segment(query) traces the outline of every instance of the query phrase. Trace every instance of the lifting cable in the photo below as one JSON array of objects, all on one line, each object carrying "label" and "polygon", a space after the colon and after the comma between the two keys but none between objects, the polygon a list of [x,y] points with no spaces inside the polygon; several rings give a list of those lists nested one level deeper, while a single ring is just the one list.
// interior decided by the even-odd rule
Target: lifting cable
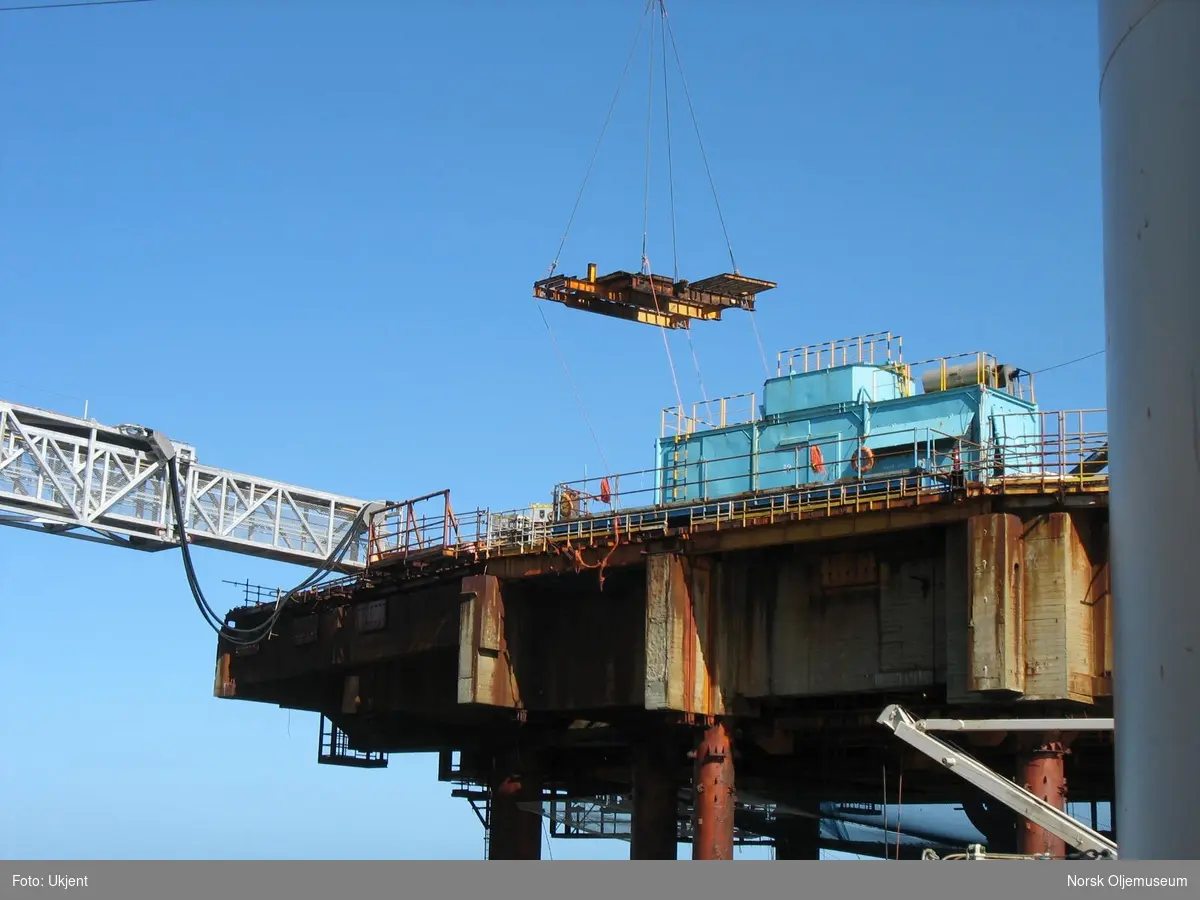
[{"label": "lifting cable", "polygon": [[[548,270],[547,278],[553,276],[558,266],[563,251],[604,138],[611,121],[615,107],[636,52],[646,20],[655,0],[647,0],[646,4],[615,91],[608,107],[607,112],[569,216],[557,250]],[[534,297],[533,302],[550,337],[551,341],[606,472],[609,468],[602,447],[564,355],[561,350],[549,321],[541,305]]]},{"label": "lifting cable", "polygon": [[[651,22],[649,46],[648,85],[646,141],[642,248],[641,256],[642,272],[648,278],[652,297],[656,311],[661,318],[663,314],[656,289],[648,255],[648,233],[652,137],[654,86],[654,21],[652,17]],[[665,325],[659,325],[681,417],[684,412],[684,405],[674,362]],[[651,6],[656,1],[662,8],[662,0],[651,0]]]},{"label": "lifting cable", "polygon": [[553,275],[557,268],[564,247],[596,160],[624,82],[634,57],[647,16],[655,0],[648,0],[616,88],[609,105],[605,119],[578,192],[557,251],[548,271],[548,277]]},{"label": "lifting cable", "polygon": [[1032,372],[1029,374],[1038,374],[1058,369],[1091,359],[1097,356],[1104,354],[1106,351],[1102,349],[1086,355],[1039,369]]},{"label": "lifting cable", "polygon": [[[674,33],[666,11],[665,0],[658,0],[660,6],[665,33],[669,38],[692,121],[704,166],[727,247],[733,274],[739,274],[727,225],[719,199],[711,168],[703,142],[692,98],[688,87]],[[769,378],[770,374],[765,353],[756,322],[754,310],[748,310],[749,318],[765,372]]]},{"label": "lifting cable", "polygon": [[[677,218],[675,204],[672,136],[671,132],[667,53],[668,38],[682,86],[734,274],[739,274],[725,217],[721,205],[673,30],[668,17],[665,0],[647,0],[629,52],[554,257],[548,269],[548,278],[556,272],[566,243],[638,46],[646,21],[656,6],[661,20],[661,43],[671,237],[672,245],[673,281],[679,281]],[[641,264],[643,273],[648,278],[655,309],[661,318],[663,314],[649,259],[648,246],[649,205],[653,125],[655,49],[655,21],[650,17],[647,126]],[[600,442],[569,366],[546,315],[535,299],[535,303],[605,469],[608,465]],[[660,325],[666,355],[679,408],[683,412],[682,394],[666,326]],[[689,329],[685,329],[690,355],[704,402],[708,399],[696,350]],[[765,373],[770,374],[753,310],[749,310],[751,325]]]},{"label": "lifting cable", "polygon": [[[678,283],[679,275],[677,224],[674,189],[673,154],[671,135],[670,108],[667,59],[667,39],[665,0],[659,0],[660,12],[664,23],[660,30],[663,79],[665,135],[667,155],[668,181],[673,270],[673,282]],[[689,328],[684,330],[702,398],[706,405],[708,400],[697,355]]]},{"label": "lifting cable", "polygon": [[611,472],[600,442],[577,386],[571,374],[570,368],[554,334],[553,330],[540,304],[534,298],[534,303],[550,337],[552,345],[559,360],[588,430],[595,445],[605,472]]}]

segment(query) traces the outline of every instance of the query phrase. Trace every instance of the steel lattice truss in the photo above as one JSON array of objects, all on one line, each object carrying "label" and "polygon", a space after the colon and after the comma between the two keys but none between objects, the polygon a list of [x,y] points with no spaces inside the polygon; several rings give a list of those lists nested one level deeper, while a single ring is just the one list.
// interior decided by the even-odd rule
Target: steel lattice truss
[{"label": "steel lattice truss", "polygon": [[[150,448],[147,429],[135,425],[105,426],[93,421],[0,401],[0,524],[151,551],[178,546],[179,535],[170,501],[167,464]],[[366,502],[198,464],[194,448],[174,441],[180,466],[185,524],[190,543],[303,565],[326,560],[354,522]],[[366,559],[366,536],[356,537],[339,567],[345,571],[362,570]]]}]

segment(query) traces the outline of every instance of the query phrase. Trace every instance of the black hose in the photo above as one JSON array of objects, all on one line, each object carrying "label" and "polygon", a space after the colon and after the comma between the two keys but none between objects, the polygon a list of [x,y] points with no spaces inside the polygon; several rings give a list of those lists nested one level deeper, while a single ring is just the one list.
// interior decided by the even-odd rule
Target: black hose
[{"label": "black hose", "polygon": [[279,597],[271,614],[265,621],[249,628],[239,628],[232,626],[214,610],[202,592],[192,559],[182,503],[177,460],[172,457],[168,462],[168,482],[167,486],[176,521],[186,576],[194,602],[207,623],[220,637],[233,644],[243,646],[256,644],[269,635],[289,602],[295,594],[307,590],[333,571],[336,564],[341,561],[360,528],[366,513],[365,506],[357,515],[326,561],[298,585]]}]

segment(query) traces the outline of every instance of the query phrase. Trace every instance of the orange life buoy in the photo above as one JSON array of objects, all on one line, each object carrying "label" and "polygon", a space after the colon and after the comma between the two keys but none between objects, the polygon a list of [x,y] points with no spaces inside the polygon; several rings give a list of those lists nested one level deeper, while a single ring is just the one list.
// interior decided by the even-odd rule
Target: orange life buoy
[{"label": "orange life buoy", "polygon": [[810,445],[810,467],[818,474],[824,474],[825,470],[825,466],[823,460],[823,456],[819,446],[815,445]]},{"label": "orange life buoy", "polygon": [[559,499],[558,510],[560,520],[573,518],[576,510],[576,501],[578,497],[578,492],[568,488],[563,488],[560,493]]},{"label": "orange life buoy", "polygon": [[864,474],[870,471],[874,464],[875,456],[872,450],[864,445],[861,445],[852,458],[852,463],[854,467],[859,474]]}]

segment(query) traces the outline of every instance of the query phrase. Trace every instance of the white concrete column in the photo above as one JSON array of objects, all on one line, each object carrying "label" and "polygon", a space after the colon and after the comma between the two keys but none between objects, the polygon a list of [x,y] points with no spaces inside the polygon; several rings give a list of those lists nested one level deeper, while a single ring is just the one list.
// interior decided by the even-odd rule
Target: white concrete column
[{"label": "white concrete column", "polygon": [[1111,479],[1111,542],[1115,630],[1115,681],[1119,841],[1122,857],[1134,859],[1200,859],[1200,829],[1195,825],[1200,796],[1196,767],[1200,754],[1200,717],[1195,712],[1200,679],[1200,371],[1200,3],[1195,0],[1099,0],[1104,248]]}]

